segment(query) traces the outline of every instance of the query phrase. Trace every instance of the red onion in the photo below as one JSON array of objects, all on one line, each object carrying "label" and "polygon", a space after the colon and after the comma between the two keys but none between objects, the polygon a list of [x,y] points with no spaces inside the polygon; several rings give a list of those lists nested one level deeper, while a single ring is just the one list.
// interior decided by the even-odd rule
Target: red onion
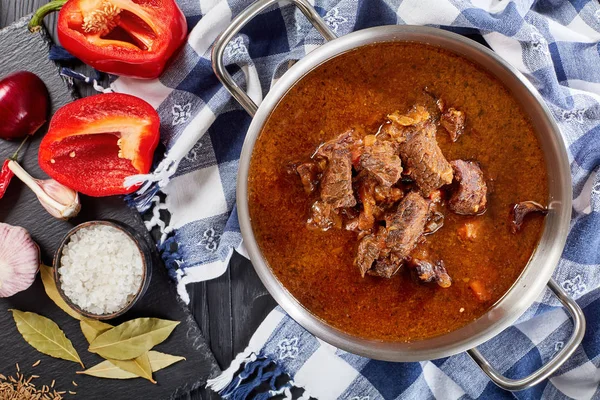
[{"label": "red onion", "polygon": [[0,81],[0,122],[0,138],[10,140],[22,138],[28,135],[33,135],[46,121],[49,108],[49,93],[43,81],[36,75],[30,72],[24,71],[20,71],[7,76]]}]

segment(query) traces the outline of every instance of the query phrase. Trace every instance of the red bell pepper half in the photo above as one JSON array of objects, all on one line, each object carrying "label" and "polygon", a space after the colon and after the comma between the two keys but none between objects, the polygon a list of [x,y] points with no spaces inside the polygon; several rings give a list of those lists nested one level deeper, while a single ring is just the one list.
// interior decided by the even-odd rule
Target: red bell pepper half
[{"label": "red bell pepper half", "polygon": [[60,9],[57,27],[60,44],[72,54],[87,64],[101,71],[118,75],[150,79],[158,77],[164,69],[169,59],[182,44],[187,36],[187,25],[185,17],[174,0],[55,0],[41,7],[30,22],[30,29],[36,29],[46,13]]},{"label": "red bell pepper half", "polygon": [[44,137],[39,147],[38,161],[41,168],[51,177],[60,183],[86,195],[97,197],[130,193],[136,190],[138,186],[124,188],[124,179],[129,176],[148,173],[151,167],[154,152],[158,144],[160,120],[157,113],[150,104],[134,96],[115,93],[108,93],[85,98],[69,103],[57,111],[50,122],[48,133]]}]

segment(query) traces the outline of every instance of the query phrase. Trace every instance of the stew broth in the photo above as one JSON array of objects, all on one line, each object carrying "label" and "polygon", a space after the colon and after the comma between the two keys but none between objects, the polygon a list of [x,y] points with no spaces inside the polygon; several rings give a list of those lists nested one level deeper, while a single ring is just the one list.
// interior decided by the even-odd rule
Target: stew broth
[{"label": "stew broth", "polygon": [[[526,265],[540,238],[544,219],[537,216],[529,218],[519,233],[511,234],[509,214],[513,204],[525,200],[547,203],[547,178],[543,155],[531,124],[526,115],[502,83],[478,66],[459,56],[434,46],[405,42],[369,45],[343,54],[317,67],[290,89],[273,111],[255,144],[249,172],[249,210],[255,237],[264,257],[280,282],[313,314],[340,330],[359,337],[389,341],[412,341],[436,336],[458,329],[479,317],[510,288]],[[483,215],[468,217],[446,211],[444,226],[418,246],[415,253],[426,251],[434,258],[443,260],[453,281],[449,288],[415,282],[404,267],[390,279],[368,276],[362,277],[353,263],[358,241],[356,233],[332,228],[325,232],[307,229],[306,224],[311,201],[290,165],[309,157],[317,146],[354,126],[374,133],[388,114],[397,110],[405,111],[418,102],[424,88],[442,98],[446,104],[464,111],[467,117],[466,132],[453,144],[445,132],[438,130],[437,141],[447,159],[478,160],[489,188],[487,210]],[[480,302],[468,285],[473,279],[482,282],[491,296],[490,301]],[[457,231],[469,221],[478,227],[475,240],[461,240]]]}]

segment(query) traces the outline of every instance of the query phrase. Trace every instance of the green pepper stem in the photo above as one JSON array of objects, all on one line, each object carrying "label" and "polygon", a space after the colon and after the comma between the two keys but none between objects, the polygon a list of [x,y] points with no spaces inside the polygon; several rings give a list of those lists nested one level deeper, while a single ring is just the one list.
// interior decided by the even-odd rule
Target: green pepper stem
[{"label": "green pepper stem", "polygon": [[41,29],[41,25],[46,15],[52,12],[59,11],[64,5],[68,0],[53,0],[48,3],[42,6],[36,11],[28,25],[29,30],[32,32],[37,32]]},{"label": "green pepper stem", "polygon": [[9,159],[15,161],[17,161],[17,157],[19,152],[25,144],[29,138],[29,135],[27,135],[22,141],[21,143],[15,152]]}]

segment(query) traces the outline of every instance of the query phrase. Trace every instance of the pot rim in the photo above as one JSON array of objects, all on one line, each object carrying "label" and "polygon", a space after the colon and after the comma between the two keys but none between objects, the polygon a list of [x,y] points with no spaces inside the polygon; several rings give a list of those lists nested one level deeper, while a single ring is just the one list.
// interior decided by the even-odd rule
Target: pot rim
[{"label": "pot rim", "polygon": [[[240,226],[245,245],[253,265],[263,284],[281,307],[296,321],[315,336],[341,349],[363,356],[386,361],[422,361],[450,356],[475,347],[499,334],[503,330],[514,323],[521,314],[532,305],[544,289],[558,262],[567,238],[571,209],[571,178],[568,158],[562,136],[549,110],[533,85],[517,70],[489,49],[472,40],[454,33],[431,27],[396,25],[369,28],[354,32],[331,41],[314,50],[299,61],[280,78],[261,103],[250,125],[244,142],[240,159],[237,183],[237,203]],[[460,55],[478,65],[499,79],[511,92],[531,119],[543,150],[548,177],[549,203],[550,212],[546,218],[544,229],[540,241],[524,270],[511,287],[483,316],[461,328],[439,336],[413,342],[387,342],[360,338],[346,333],[329,325],[308,311],[279,281],[271,270],[254,237],[248,207],[248,172],[254,145],[266,121],[280,100],[294,84],[315,68],[330,59],[345,52],[365,45],[392,41],[404,41],[430,44]]]}]

